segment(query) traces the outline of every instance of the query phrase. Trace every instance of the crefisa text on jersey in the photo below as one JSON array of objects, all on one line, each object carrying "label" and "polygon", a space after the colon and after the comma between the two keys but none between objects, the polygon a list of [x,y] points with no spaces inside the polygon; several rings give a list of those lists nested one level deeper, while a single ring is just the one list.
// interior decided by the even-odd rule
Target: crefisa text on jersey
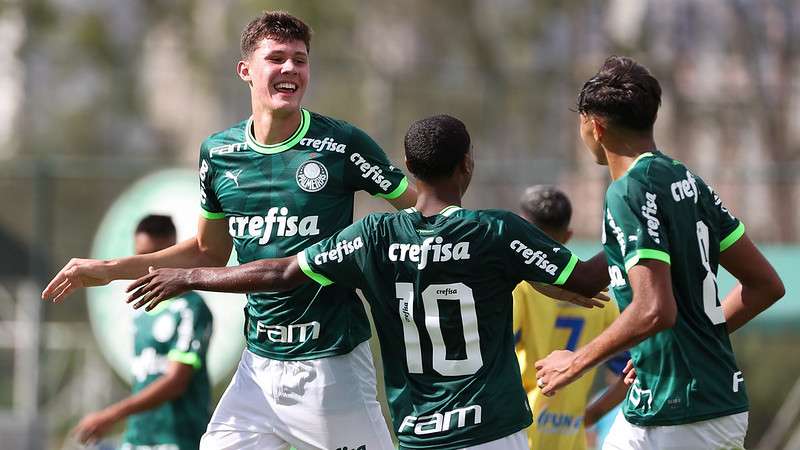
[{"label": "crefisa text on jersey", "polygon": [[420,271],[425,268],[429,261],[434,262],[444,262],[452,260],[465,260],[470,259],[469,248],[469,242],[444,243],[442,236],[426,238],[421,245],[408,243],[391,243],[388,249],[388,257],[390,261],[409,261],[417,263],[417,267]]},{"label": "crefisa text on jersey", "polygon": [[318,226],[318,216],[310,216],[302,217],[289,215],[288,207],[271,207],[264,216],[232,216],[228,218],[229,224],[229,234],[235,238],[249,237],[260,238],[258,243],[265,246],[270,240],[275,230],[275,236],[286,237],[297,235],[304,236],[311,236],[320,234]]},{"label": "crefisa text on jersey", "polygon": [[383,176],[383,170],[378,166],[369,162],[358,153],[353,153],[349,159],[362,173],[362,178],[369,178],[377,184],[385,192],[387,192],[391,186],[391,181]]},{"label": "crefisa text on jersey", "polygon": [[529,265],[535,262],[535,266],[540,268],[550,275],[554,275],[558,269],[558,267],[547,259],[547,255],[543,252],[538,250],[535,251],[518,240],[513,240],[510,245],[510,248],[522,256],[525,260],[525,264]]}]

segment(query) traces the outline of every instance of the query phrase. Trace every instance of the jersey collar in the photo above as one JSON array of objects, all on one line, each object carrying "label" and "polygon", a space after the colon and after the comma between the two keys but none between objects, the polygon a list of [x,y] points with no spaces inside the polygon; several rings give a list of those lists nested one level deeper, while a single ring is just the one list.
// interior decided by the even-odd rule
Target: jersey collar
[{"label": "jersey collar", "polygon": [[[458,210],[462,209],[460,206],[451,205],[442,209],[437,215],[441,215],[445,217],[448,217]],[[412,207],[402,210],[410,215],[419,211],[415,207]]]},{"label": "jersey collar", "polygon": [[639,161],[647,157],[651,157],[654,156],[654,152],[650,151],[641,154],[633,161],[626,171],[626,173],[630,171]]},{"label": "jersey collar", "polygon": [[301,118],[299,126],[291,136],[283,142],[267,145],[259,143],[255,138],[253,128],[253,117],[251,116],[247,121],[245,134],[247,143],[250,148],[258,153],[267,154],[274,154],[282,152],[291,148],[297,144],[306,134],[310,126],[311,119],[309,111],[301,108]]}]

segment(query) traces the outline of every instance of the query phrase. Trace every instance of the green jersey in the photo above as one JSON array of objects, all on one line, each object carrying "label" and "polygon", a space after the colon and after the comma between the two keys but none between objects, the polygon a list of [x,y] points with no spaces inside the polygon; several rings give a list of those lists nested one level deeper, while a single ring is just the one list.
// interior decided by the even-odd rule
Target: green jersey
[{"label": "green jersey", "polygon": [[677,318],[674,327],[658,333],[633,347],[631,354],[637,376],[622,409],[630,423],[646,426],[685,424],[746,411],[748,406],[742,375],[736,364],[718,295],[716,279],[720,254],[743,235],[744,227],[724,206],[716,193],[681,163],[658,152],[642,154],[624,175],[610,185],[606,195],[603,234],[603,243],[608,262],[612,290],[622,310],[630,304],[633,296],[626,272],[643,259],[654,259],[670,264],[673,293],[677,304]]},{"label": "green jersey", "polygon": [[170,362],[175,361],[192,366],[195,370],[186,391],[179,397],[147,411],[132,415],[128,419],[124,442],[133,446],[150,446],[163,445],[167,448],[182,449],[197,449],[202,435],[210,418],[210,386],[206,365],[206,354],[212,330],[212,315],[202,298],[194,292],[188,292],[182,296],[163,302],[152,312],[134,311],[134,358],[132,363],[133,393],[138,393],[164,374]]},{"label": "green jersey", "polygon": [[387,396],[395,430],[402,447],[448,449],[465,447],[496,440],[529,426],[532,421],[515,354],[512,327],[512,291],[522,279],[562,285],[578,261],[568,250],[516,215],[500,210],[471,211],[452,206],[431,217],[424,217],[413,208],[392,214],[373,214],[298,255],[300,266],[307,275],[324,286],[335,283],[362,289],[370,305],[381,346]]},{"label": "green jersey", "polygon": [[[302,109],[300,126],[287,141],[273,145],[263,145],[254,140],[252,118],[210,137],[202,144],[200,159],[201,206],[205,218],[226,220],[240,263],[294,255],[308,246],[334,234],[352,223],[354,192],[362,190],[387,199],[397,198],[405,192],[409,182],[401,171],[391,165],[381,148],[361,130],[347,123]],[[370,336],[370,329],[363,306],[353,290],[342,286],[320,287],[312,282],[287,292],[265,292],[249,294],[246,315],[245,334],[249,350],[263,357],[282,360],[313,359],[347,353]]]}]

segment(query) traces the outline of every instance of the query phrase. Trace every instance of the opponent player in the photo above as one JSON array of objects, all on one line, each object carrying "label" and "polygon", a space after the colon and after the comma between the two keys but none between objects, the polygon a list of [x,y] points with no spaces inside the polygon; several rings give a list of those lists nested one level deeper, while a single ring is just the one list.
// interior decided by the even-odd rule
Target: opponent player
[{"label": "opponent player", "polygon": [[[593,370],[574,384],[565,388],[555,397],[544,397],[537,388],[534,364],[554,350],[563,349],[574,350],[590,341],[611,324],[620,314],[616,303],[611,302],[601,310],[583,308],[568,302],[555,301],[543,295],[526,282],[522,282],[514,289],[514,328],[517,355],[523,382],[533,414],[534,424],[528,428],[528,444],[531,449],[581,450],[587,447],[585,430],[624,399],[627,389],[624,383],[617,382],[597,401],[587,406],[588,397],[595,375]],[[521,198],[522,216],[550,237],[565,245],[573,235],[570,226],[572,210],[571,202],[564,193],[552,186],[536,185],[526,189]],[[608,360],[607,366],[615,375],[620,375],[629,358],[625,353]]]},{"label": "opponent player", "polygon": [[[52,281],[42,295],[57,302],[77,288],[106,283],[113,279],[136,278],[147,273],[148,267],[224,266],[228,260],[233,240],[241,264],[262,258],[290,256],[352,223],[354,191],[363,190],[387,199],[399,208],[413,205],[416,194],[401,171],[391,165],[380,147],[361,130],[345,122],[308,111],[300,106],[310,78],[309,47],[312,32],[304,22],[284,12],[266,12],[248,24],[241,35],[241,60],[237,66],[238,75],[251,89],[252,117],[208,138],[201,147],[199,170],[202,214],[197,236],[161,252],[110,261],[72,260]],[[364,308],[353,290],[338,285],[322,288],[309,282],[285,293],[260,292],[249,295],[245,313],[247,346],[236,374],[214,413],[200,447],[211,449],[283,449],[289,444],[302,448],[334,448],[364,445],[373,450],[393,447],[376,398],[375,378],[368,342],[370,331]]]},{"label": "opponent player", "polygon": [[[134,335],[134,356],[131,367],[133,387],[131,396],[83,418],[73,431],[80,442],[89,443],[101,438],[118,422],[127,419],[127,425],[121,450],[142,450],[156,448],[166,450],[196,450],[210,417],[210,387],[206,363],[206,354],[212,330],[212,315],[202,298],[194,292],[187,292],[181,296],[166,301],[150,312],[138,311],[134,313],[133,327]],[[150,215],[139,221],[134,236],[135,254],[148,254],[176,244],[176,231],[170,216]]]},{"label": "opponent player", "polygon": [[519,217],[509,212],[497,210],[472,211],[459,207],[474,169],[469,136],[462,122],[450,116],[436,116],[413,123],[405,138],[406,163],[416,179],[420,194],[415,207],[394,214],[372,214],[327,239],[289,258],[258,261],[230,269],[161,269],[134,282],[128,291],[139,289],[128,300],[150,308],[165,298],[192,287],[233,292],[290,289],[314,279],[321,286],[340,285],[361,288],[369,302],[380,340],[387,393],[393,423],[402,448],[424,449],[528,449],[524,430],[532,420],[513,350],[511,291],[522,279],[550,283],[590,296],[608,283],[603,257],[581,264],[568,250]]},{"label": "opponent player", "polygon": [[[653,138],[653,126],[660,103],[661,90],[658,81],[642,66],[626,57],[609,57],[596,75],[584,84],[578,100],[581,139],[600,164],[608,165],[613,181],[606,194],[603,239],[613,291],[623,311],[619,318],[600,336],[576,352],[560,351],[537,363],[539,383],[544,395],[551,395],[606,358],[630,346],[637,378],[606,442],[604,449],[695,449],[742,448],[747,428],[748,405],[742,372],[737,367],[728,336],[785,294],[780,277],[744,232],[744,225],[724,207],[718,195],[686,166],[658,151]],[[740,281],[721,303],[718,299],[716,277],[719,263]]]}]

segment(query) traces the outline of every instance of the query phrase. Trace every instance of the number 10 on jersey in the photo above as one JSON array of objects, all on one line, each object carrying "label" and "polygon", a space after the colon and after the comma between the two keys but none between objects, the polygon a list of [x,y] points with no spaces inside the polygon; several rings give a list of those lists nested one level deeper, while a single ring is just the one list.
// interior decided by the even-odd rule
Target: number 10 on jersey
[{"label": "number 10 on jersey", "polygon": [[[431,284],[421,292],[424,321],[423,331],[428,333],[432,346],[432,354],[424,356],[431,359],[433,370],[444,376],[460,376],[475,374],[483,365],[475,304],[472,289],[462,283],[452,283],[448,284]],[[398,312],[402,323],[408,369],[409,373],[423,373],[423,357],[419,330],[414,320],[414,310],[415,302],[413,283],[396,283],[396,296],[399,300]],[[465,343],[466,359],[448,359],[445,341],[442,331],[439,301],[457,302],[462,321],[463,339]]]}]

